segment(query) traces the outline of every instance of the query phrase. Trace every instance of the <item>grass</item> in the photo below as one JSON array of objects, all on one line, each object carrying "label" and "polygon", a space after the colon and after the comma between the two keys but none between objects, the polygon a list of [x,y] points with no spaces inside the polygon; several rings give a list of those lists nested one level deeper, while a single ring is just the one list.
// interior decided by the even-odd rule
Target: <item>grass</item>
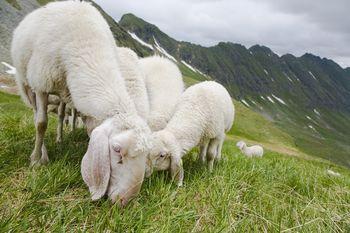
[{"label": "grass", "polygon": [[[235,147],[236,138],[241,138],[248,134],[249,128],[243,131],[248,121],[255,119],[255,123],[264,123],[262,119],[245,109],[239,109],[233,133],[225,143],[223,150],[224,160],[217,164],[213,174],[209,174],[206,168],[196,161],[197,150],[193,150],[185,159],[185,186],[178,189],[171,181],[166,173],[156,173],[144,182],[140,195],[124,209],[113,206],[107,199],[91,203],[87,187],[84,184],[80,174],[80,163],[87,146],[88,138],[83,129],[65,133],[64,142],[59,146],[54,142],[55,136],[56,119],[51,115],[46,141],[51,163],[47,166],[35,169],[29,168],[29,157],[34,143],[34,130],[31,111],[20,102],[19,97],[0,92],[0,231],[28,232],[33,231],[74,231],[159,232],[252,232],[301,232],[350,232],[350,172],[346,169],[325,161],[306,160],[298,157],[287,156],[269,149],[262,159],[247,159]],[[291,146],[290,139],[271,125],[265,134],[252,136],[251,141],[269,137],[266,143],[274,143],[280,147]],[[329,176],[326,172],[327,168],[341,173],[341,177]]]}]

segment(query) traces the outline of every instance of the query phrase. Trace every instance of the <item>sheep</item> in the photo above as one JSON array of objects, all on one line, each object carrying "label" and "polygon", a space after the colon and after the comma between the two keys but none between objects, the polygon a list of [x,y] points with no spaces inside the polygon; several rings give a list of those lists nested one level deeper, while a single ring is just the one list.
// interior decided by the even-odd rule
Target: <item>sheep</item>
[{"label": "sheep", "polygon": [[174,108],[176,103],[180,97],[184,90],[184,85],[181,73],[178,67],[173,62],[168,59],[162,57],[156,56],[149,57],[140,59],[140,63],[142,70],[144,74],[146,87],[149,97],[150,113],[147,119],[148,124],[152,131],[158,131],[164,128],[170,119],[173,113]]},{"label": "sheep", "polygon": [[[131,98],[136,108],[138,115],[144,119],[147,119],[149,114],[150,109],[149,104],[148,95],[145,84],[145,76],[142,71],[140,61],[136,53],[132,50],[128,48],[122,47],[116,47],[115,54],[117,62],[118,63],[120,72],[124,80],[126,87],[127,92]],[[88,135],[90,135],[91,131],[97,126],[101,123],[97,120],[90,117],[85,117],[85,123],[87,130]]]},{"label": "sheep", "polygon": [[164,129],[156,132],[152,133],[153,145],[150,153],[151,169],[160,170],[165,170],[169,169],[173,178],[176,179],[178,186],[182,186],[184,174],[182,164],[182,158],[189,150],[200,144],[200,157],[203,163],[207,158],[208,162],[209,171],[212,172],[213,168],[214,159],[220,160],[222,147],[225,137],[225,132],[229,131],[232,126],[234,118],[234,107],[230,96],[226,89],[221,85],[213,81],[207,81],[189,87],[182,95],[175,107],[174,114]]},{"label": "sheep", "polygon": [[250,158],[253,157],[262,157],[264,152],[263,147],[259,145],[255,145],[248,147],[244,141],[241,141],[237,142],[236,146],[240,149],[243,154]]},{"label": "sheep", "polygon": [[92,117],[103,122],[92,131],[87,150],[82,160],[81,171],[83,179],[89,188],[92,200],[96,200],[107,194],[111,200],[123,206],[138,193],[144,178],[146,157],[150,148],[150,138],[151,132],[146,122],[137,113],[134,103],[127,93],[124,81],[119,70],[115,53],[116,45],[108,24],[96,8],[87,2],[67,1],[50,3],[28,14],[14,31],[11,51],[13,62],[17,70],[16,81],[20,89],[22,99],[33,107],[36,132],[35,146],[31,156],[31,166],[48,163],[48,157],[43,140],[47,126],[47,107],[49,94],[56,94],[67,104],[66,97],[70,97],[73,104],[79,112],[86,116]]}]

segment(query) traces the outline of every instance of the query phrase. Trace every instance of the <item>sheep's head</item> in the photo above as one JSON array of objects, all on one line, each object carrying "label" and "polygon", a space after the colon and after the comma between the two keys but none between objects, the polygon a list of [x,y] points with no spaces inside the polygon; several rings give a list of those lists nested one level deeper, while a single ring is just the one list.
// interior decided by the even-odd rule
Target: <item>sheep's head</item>
[{"label": "sheep's head", "polygon": [[171,174],[174,179],[178,174],[182,173],[183,168],[182,166],[181,151],[177,142],[174,136],[166,131],[162,130],[152,134],[152,143],[153,145],[148,158],[146,169],[146,176],[149,176],[153,170],[166,170],[170,169]]},{"label": "sheep's head", "polygon": [[107,194],[113,203],[118,202],[121,206],[125,206],[131,198],[136,196],[139,192],[144,178],[145,170],[146,156],[149,152],[149,148],[145,140],[149,140],[147,129],[144,136],[140,136],[141,132],[137,129],[119,130],[115,130],[115,125],[112,120],[107,120],[92,131],[89,144],[88,149],[82,161],[81,170],[84,181],[88,186],[93,200],[97,200]]},{"label": "sheep's head", "polygon": [[241,141],[237,142],[236,146],[241,150],[242,150],[245,144],[245,142],[244,141]]}]

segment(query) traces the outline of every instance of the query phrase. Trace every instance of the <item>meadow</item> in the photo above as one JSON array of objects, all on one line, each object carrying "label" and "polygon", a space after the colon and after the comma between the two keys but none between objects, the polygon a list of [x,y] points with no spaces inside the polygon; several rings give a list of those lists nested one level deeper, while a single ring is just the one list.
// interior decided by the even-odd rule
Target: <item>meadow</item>
[{"label": "meadow", "polygon": [[[235,124],[224,145],[222,162],[216,164],[212,174],[197,161],[197,150],[190,151],[184,162],[185,170],[184,187],[178,188],[172,182],[167,172],[155,173],[143,183],[141,193],[124,209],[119,208],[106,199],[95,202],[90,201],[88,189],[81,178],[80,163],[87,147],[88,137],[83,128],[72,132],[66,128],[62,144],[55,144],[56,115],[50,115],[46,144],[50,158],[49,165],[33,169],[29,167],[29,156],[33,148],[34,139],[33,112],[23,104],[18,96],[7,94],[0,92],[0,232],[51,232],[55,231],[90,232],[110,231],[117,232],[299,232],[350,232],[350,173],[348,169],[308,155],[295,148],[292,139],[260,116],[236,103],[237,114]],[[244,139],[251,143],[259,143],[265,146],[266,152],[264,158],[250,159],[243,156],[235,145],[238,139]],[[340,177],[327,175],[327,168],[340,173]]]}]

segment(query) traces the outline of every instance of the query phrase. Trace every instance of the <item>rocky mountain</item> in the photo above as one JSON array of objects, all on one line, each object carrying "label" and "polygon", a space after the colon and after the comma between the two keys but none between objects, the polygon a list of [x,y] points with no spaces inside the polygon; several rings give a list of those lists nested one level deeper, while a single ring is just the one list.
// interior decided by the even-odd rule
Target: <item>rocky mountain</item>
[{"label": "rocky mountain", "polygon": [[247,48],[239,44],[228,42],[221,42],[214,46],[206,47],[187,42],[175,40],[163,32],[156,26],[145,21],[131,14],[125,14],[118,23],[136,38],[141,43],[154,48],[157,53],[162,53],[177,62],[220,82],[228,88],[232,96],[248,107],[258,112],[273,121],[295,138],[296,144],[309,153],[329,159],[350,166],[350,68],[344,69],[332,60],[307,53],[300,57],[296,57],[290,54],[279,56],[266,46],[257,45]]}]

